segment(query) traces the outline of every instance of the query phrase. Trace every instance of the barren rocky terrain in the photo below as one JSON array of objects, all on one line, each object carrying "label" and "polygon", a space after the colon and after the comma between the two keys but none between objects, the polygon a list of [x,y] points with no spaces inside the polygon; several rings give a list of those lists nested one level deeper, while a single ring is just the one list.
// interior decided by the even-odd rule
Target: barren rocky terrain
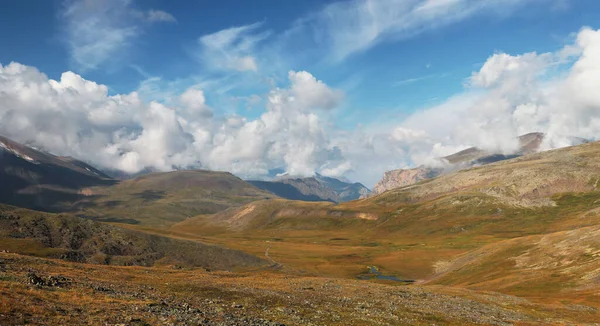
[{"label": "barren rocky terrain", "polygon": [[0,303],[0,324],[47,324],[164,325],[395,325],[403,324],[420,325],[472,325],[555,324],[595,321],[600,315],[596,308],[573,305],[546,305],[508,295],[463,290],[442,287],[393,285],[351,280],[308,277],[271,272],[253,273],[210,272],[196,269],[178,269],[170,267],[111,267],[73,263],[0,253],[0,293],[3,299]]}]

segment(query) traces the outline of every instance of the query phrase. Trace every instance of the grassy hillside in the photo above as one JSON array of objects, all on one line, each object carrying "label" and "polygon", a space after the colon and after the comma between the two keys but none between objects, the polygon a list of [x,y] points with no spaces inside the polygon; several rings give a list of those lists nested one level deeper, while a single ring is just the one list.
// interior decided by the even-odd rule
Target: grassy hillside
[{"label": "grassy hillside", "polygon": [[178,240],[129,230],[75,217],[37,212],[13,207],[0,205],[0,250],[44,257],[49,257],[65,259],[70,261],[117,265],[134,265],[151,266],[156,263],[169,264],[178,264],[188,266],[199,266],[212,269],[229,269],[255,267],[263,267],[267,265],[266,261],[242,252],[190,241]]},{"label": "grassy hillside", "polygon": [[184,220],[189,217],[201,214],[212,214],[233,207],[242,205],[257,200],[277,197],[272,194],[258,189],[229,173],[197,170],[147,174],[134,179],[122,181],[111,187],[91,187],[83,190],[89,197],[78,202],[72,206],[71,211],[75,211],[77,215],[101,221],[144,225],[145,226],[164,227]]},{"label": "grassy hillside", "polygon": [[[450,261],[438,263],[436,273],[428,282],[432,283],[497,291],[523,296],[543,298],[547,301],[556,301],[570,299],[590,302],[600,302],[600,226],[589,227],[540,235],[516,238],[488,245],[460,256]],[[598,214],[598,209],[588,214]],[[553,296],[560,293],[559,297]]]},{"label": "grassy hillside", "polygon": [[379,196],[349,203],[341,206],[371,210],[392,210],[403,202],[419,202],[439,198],[446,195],[452,195],[473,193],[487,195],[505,204],[524,207],[541,207],[554,205],[549,197],[555,194],[569,192],[580,192],[597,191],[600,187],[600,141],[526,156],[492,164],[473,168],[446,175],[411,186],[393,190],[386,192]]}]

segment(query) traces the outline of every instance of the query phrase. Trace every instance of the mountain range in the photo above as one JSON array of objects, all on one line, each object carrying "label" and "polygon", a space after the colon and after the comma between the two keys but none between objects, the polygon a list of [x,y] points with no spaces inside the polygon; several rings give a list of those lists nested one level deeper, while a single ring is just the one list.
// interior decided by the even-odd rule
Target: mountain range
[{"label": "mountain range", "polygon": [[357,199],[370,193],[369,189],[360,183],[353,183],[334,178],[323,176],[317,173],[314,177],[302,178],[284,177],[280,177],[276,180],[270,181],[248,180],[249,183],[259,188],[270,192],[280,197],[293,200],[316,201],[320,201],[343,202]]},{"label": "mountain range", "polygon": [[364,198],[344,201],[365,194],[365,186],[319,175],[298,179],[282,176],[272,181],[245,181],[229,173],[199,170],[152,172],[124,180],[116,180],[83,162],[46,153],[0,137],[0,225],[0,290],[7,305],[0,305],[0,324],[16,324],[22,316],[7,307],[17,307],[31,315],[60,324],[141,323],[201,323],[200,316],[209,323],[251,324],[257,320],[275,321],[293,325],[314,324],[355,324],[378,325],[411,324],[585,324],[600,321],[600,159],[600,141],[539,153],[543,134],[530,134],[520,137],[521,150],[506,156],[472,148],[443,158],[450,167],[435,175],[425,168],[399,171],[410,182]]},{"label": "mountain range", "polygon": [[[102,171],[74,158],[57,156],[47,153],[0,136],[0,182],[5,185],[0,191],[0,202],[45,211],[54,212],[76,209],[82,214],[90,214],[92,210],[90,205],[112,205],[108,211],[112,212],[118,207],[119,197],[126,193],[130,196],[147,197],[160,197],[166,194],[177,197],[173,192],[194,191],[198,193],[219,192],[224,195],[195,196],[205,198],[189,206],[189,216],[205,213],[213,213],[230,205],[216,198],[220,196],[229,197],[245,188],[249,191],[240,195],[258,196],[262,198],[277,197],[295,200],[322,201],[340,202],[357,199],[370,191],[360,183],[352,183],[333,178],[326,177],[318,174],[313,177],[303,178],[280,177],[272,181],[263,181],[251,180],[247,183],[230,174],[199,170],[181,170],[164,174],[149,167],[133,175],[117,171]],[[108,217],[103,214],[104,218],[119,219],[119,214]],[[179,182],[187,185],[180,189]],[[235,204],[240,200],[234,199]],[[132,193],[133,189],[139,193]]]}]

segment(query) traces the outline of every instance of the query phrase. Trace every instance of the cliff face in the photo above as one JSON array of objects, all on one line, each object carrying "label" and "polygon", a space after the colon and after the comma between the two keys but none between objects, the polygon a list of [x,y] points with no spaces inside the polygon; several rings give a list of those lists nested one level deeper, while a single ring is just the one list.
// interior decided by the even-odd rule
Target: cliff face
[{"label": "cliff face", "polygon": [[[502,154],[489,152],[473,147],[464,150],[442,158],[440,159],[448,164],[451,170],[468,168],[474,166],[488,164],[517,157],[534,153],[538,151],[544,138],[544,133],[531,133],[520,136],[518,139],[520,147],[517,152],[510,154]],[[438,168],[433,168],[424,166],[420,166],[412,169],[401,169],[385,172],[384,176],[374,187],[371,195],[376,195],[392,189],[408,186],[430,178],[434,178],[440,175],[445,170]],[[368,197],[364,194],[361,198]]]},{"label": "cliff face", "polygon": [[388,190],[411,185],[424,180],[436,177],[442,173],[443,169],[422,166],[412,169],[402,169],[385,172],[383,177],[374,187],[372,192],[373,196],[382,193]]}]

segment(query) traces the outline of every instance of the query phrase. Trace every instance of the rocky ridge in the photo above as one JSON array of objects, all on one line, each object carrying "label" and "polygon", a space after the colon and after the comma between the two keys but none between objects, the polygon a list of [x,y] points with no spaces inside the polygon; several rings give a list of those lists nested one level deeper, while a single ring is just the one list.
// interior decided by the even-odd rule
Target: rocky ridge
[{"label": "rocky ridge", "polygon": [[[421,181],[437,177],[446,171],[453,171],[496,162],[534,153],[538,151],[544,139],[544,133],[529,133],[519,137],[519,149],[515,152],[511,154],[504,154],[491,152],[472,147],[440,159],[442,167],[432,167],[423,165],[412,169],[398,169],[385,172],[383,177],[374,187],[371,195],[376,195],[392,189],[413,185]],[[365,198],[365,195],[360,198]]]}]

